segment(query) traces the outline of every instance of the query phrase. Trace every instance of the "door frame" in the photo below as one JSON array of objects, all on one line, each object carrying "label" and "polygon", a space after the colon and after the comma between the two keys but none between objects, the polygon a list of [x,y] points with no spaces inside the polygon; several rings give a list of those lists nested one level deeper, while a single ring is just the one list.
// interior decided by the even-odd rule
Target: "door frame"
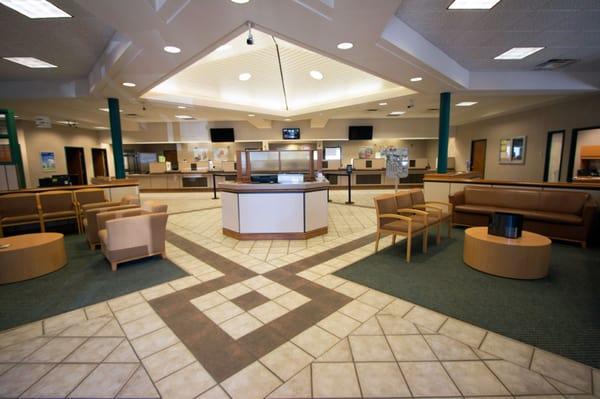
[{"label": "door frame", "polygon": [[546,152],[545,157],[544,172],[543,181],[546,182],[548,181],[548,176],[549,170],[548,170],[550,162],[550,154],[552,139],[553,135],[561,133],[563,134],[562,140],[560,157],[559,170],[558,181],[560,181],[562,172],[562,166],[564,149],[566,132],[563,128],[562,130],[557,130],[549,131],[547,134]]},{"label": "door frame", "polygon": [[588,130],[600,129],[600,126],[589,126],[591,127],[576,128],[572,129],[571,140],[569,155],[569,160],[567,172],[567,182],[573,182],[573,176],[575,160],[575,156],[577,147],[578,132]]},{"label": "door frame", "polygon": [[484,151],[483,168],[483,170],[481,178],[483,179],[485,176],[486,163],[487,149],[487,139],[479,139],[475,140],[471,140],[470,159],[470,166],[472,171],[473,163],[473,153],[474,143],[483,141],[484,143],[485,141],[485,147],[486,151]]},{"label": "door frame", "polygon": [[70,149],[74,149],[81,150],[82,158],[82,173],[83,181],[79,183],[81,183],[81,185],[87,185],[88,183],[87,168],[85,157],[85,148],[83,147],[71,146],[66,146],[64,147],[65,151],[66,171],[67,173],[65,174],[69,175],[68,164],[68,159],[67,150]]},{"label": "door frame", "polygon": [[92,162],[94,177],[97,177],[96,174],[94,158],[94,151],[99,151],[104,152],[104,167],[106,172],[106,176],[110,176],[108,165],[108,153],[106,149],[107,148],[99,148],[93,147],[92,149],[91,147]]}]

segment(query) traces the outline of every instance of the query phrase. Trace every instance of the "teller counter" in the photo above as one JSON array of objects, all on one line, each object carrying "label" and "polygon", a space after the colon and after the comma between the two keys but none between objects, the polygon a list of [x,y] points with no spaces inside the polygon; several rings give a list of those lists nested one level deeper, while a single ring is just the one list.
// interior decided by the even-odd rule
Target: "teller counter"
[{"label": "teller counter", "polygon": [[330,183],[310,182],[291,184],[258,184],[227,182],[217,184],[221,192],[223,234],[240,240],[277,240],[305,239],[328,233],[328,208],[327,191]]}]

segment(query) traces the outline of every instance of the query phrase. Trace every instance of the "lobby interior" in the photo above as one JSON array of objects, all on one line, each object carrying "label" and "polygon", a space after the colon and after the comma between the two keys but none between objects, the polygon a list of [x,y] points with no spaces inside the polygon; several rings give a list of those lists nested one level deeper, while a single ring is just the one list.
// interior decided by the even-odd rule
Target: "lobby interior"
[{"label": "lobby interior", "polygon": [[600,396],[600,1],[589,0],[0,0],[0,162],[0,398],[567,398],[584,399]]}]

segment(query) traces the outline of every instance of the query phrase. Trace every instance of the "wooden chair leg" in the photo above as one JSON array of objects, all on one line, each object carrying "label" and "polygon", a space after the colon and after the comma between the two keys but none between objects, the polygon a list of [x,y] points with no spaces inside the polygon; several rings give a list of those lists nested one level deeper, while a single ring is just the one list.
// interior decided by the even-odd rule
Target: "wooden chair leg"
[{"label": "wooden chair leg", "polygon": [[42,218],[40,221],[40,229],[43,234],[45,231],[45,222]]},{"label": "wooden chair leg", "polygon": [[451,238],[452,224],[452,220],[450,217],[447,222],[448,226],[448,238]]},{"label": "wooden chair leg", "polygon": [[407,263],[410,263],[411,257],[412,236],[412,235],[409,231],[409,233],[407,237],[407,246],[406,250],[407,254],[406,255],[406,259]]},{"label": "wooden chair leg", "polygon": [[376,235],[375,252],[375,254],[378,250],[378,246],[380,238],[380,232],[377,232]]},{"label": "wooden chair leg", "polygon": [[111,268],[112,271],[115,272],[116,272],[117,268],[117,263],[115,262],[110,262]]},{"label": "wooden chair leg", "polygon": [[441,220],[440,220],[437,225],[437,231],[436,240],[436,244],[439,245],[441,241]]},{"label": "wooden chair leg", "polygon": [[393,234],[392,237],[392,245],[395,245],[396,243],[396,234]]},{"label": "wooden chair leg", "polygon": [[428,245],[428,228],[425,228],[425,229],[422,234],[423,242],[422,247],[423,245],[422,251],[423,249],[423,253],[427,253]]}]

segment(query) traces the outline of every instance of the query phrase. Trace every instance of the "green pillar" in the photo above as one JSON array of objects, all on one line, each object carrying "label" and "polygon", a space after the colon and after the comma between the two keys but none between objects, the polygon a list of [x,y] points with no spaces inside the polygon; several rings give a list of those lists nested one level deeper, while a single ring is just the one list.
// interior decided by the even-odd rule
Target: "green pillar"
[{"label": "green pillar", "polygon": [[108,98],[108,102],[110,125],[112,143],[112,147],[115,169],[115,175],[117,179],[125,179],[125,174],[123,151],[122,136],[120,118],[120,113],[119,100],[116,98]]},{"label": "green pillar", "polygon": [[450,124],[451,93],[445,92],[440,94],[439,128],[438,143],[438,152],[437,173],[447,173],[448,155],[449,132]]},{"label": "green pillar", "polygon": [[13,110],[2,109],[0,112],[5,115],[5,120],[7,135],[4,137],[7,137],[9,141],[9,146],[11,157],[11,164],[15,164],[19,188],[25,188],[26,185],[22,160],[20,147],[18,140],[16,125]]}]

